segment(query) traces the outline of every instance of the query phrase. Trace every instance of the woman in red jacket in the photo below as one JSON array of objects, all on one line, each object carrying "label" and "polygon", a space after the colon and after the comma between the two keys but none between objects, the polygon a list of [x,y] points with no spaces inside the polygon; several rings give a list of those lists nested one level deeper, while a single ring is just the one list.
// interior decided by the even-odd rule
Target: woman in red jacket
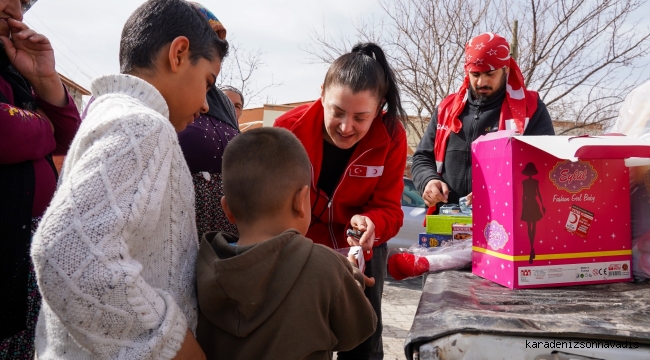
[{"label": "woman in red jacket", "polygon": [[[375,286],[366,288],[366,294],[378,316],[377,332],[368,340],[349,352],[338,352],[339,359],[368,359],[383,358],[381,311],[381,297],[386,269],[387,241],[397,234],[403,222],[401,203],[404,170],[406,163],[406,134],[401,122],[406,118],[393,72],[388,64],[381,48],[374,43],[357,44],[350,53],[343,55],[334,61],[326,74],[320,99],[312,104],[293,109],[276,120],[275,126],[287,128],[299,138],[308,153],[312,166],[312,182],[311,189],[312,219],[307,236],[313,241],[336,249],[360,244],[365,251],[373,250],[372,258],[366,265],[366,276],[375,278]],[[345,235],[348,228],[364,232],[359,240]]]}]

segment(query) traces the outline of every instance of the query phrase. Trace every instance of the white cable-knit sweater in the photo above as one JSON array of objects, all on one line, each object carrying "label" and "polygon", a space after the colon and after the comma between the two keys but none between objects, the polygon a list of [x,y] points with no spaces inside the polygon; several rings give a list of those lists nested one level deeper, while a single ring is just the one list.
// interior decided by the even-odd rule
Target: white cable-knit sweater
[{"label": "white cable-knit sweater", "polygon": [[109,75],[94,80],[91,89],[95,99],[68,152],[58,189],[35,235],[31,250],[43,303],[36,330],[36,352],[39,360],[66,359],[172,359],[183,342],[187,327],[194,331],[197,323],[197,306],[195,284],[195,264],[198,251],[192,178],[181,151],[165,100],[153,86],[141,79],[127,75]]}]

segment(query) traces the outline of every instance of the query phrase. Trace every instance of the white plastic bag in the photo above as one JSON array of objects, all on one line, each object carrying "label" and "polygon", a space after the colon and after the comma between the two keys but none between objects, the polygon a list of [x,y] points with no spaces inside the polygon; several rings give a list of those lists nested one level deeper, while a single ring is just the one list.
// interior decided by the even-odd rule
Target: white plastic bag
[{"label": "white plastic bag", "polygon": [[619,133],[638,138],[650,141],[650,80],[631,91],[626,97],[621,107],[618,118],[608,132],[611,133]]},{"label": "white plastic bag", "polygon": [[390,253],[388,259],[388,271],[393,278],[397,280],[401,280],[419,276],[427,272],[431,272],[445,270],[459,269],[467,267],[471,265],[472,243],[472,239],[470,238],[464,240],[451,242],[450,244],[437,247],[428,248],[415,245],[408,249],[400,249],[394,253]]}]

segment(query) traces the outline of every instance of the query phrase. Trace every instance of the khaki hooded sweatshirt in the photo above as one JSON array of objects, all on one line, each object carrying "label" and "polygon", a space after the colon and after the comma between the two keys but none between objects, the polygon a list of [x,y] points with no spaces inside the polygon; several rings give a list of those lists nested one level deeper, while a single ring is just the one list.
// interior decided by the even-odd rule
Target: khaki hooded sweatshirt
[{"label": "khaki hooded sweatshirt", "polygon": [[291,229],[262,243],[249,246],[234,246],[227,244],[238,239],[223,233],[206,233],[202,240],[197,265],[198,298],[200,307],[197,338],[208,359],[331,359],[331,352],[350,350],[372,335],[376,326],[377,318],[360,285],[364,283],[361,273],[343,256],[302,236],[295,230]]}]

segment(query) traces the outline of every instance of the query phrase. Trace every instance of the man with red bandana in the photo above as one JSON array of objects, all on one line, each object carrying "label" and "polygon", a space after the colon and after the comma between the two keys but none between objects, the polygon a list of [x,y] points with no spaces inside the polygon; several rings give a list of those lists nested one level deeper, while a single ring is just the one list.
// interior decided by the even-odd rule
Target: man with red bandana
[{"label": "man with red bandana", "polygon": [[510,47],[507,41],[501,36],[488,32],[474,37],[465,46],[465,79],[458,92],[450,95],[441,102],[434,113],[428,127],[413,156],[412,171],[414,183],[428,206],[433,208],[441,203],[458,203],[460,198],[472,194],[471,154],[471,143],[481,135],[499,130],[515,130],[522,135],[555,135],[550,115],[538,94],[525,88],[522,74],[514,59],[510,55]]}]

